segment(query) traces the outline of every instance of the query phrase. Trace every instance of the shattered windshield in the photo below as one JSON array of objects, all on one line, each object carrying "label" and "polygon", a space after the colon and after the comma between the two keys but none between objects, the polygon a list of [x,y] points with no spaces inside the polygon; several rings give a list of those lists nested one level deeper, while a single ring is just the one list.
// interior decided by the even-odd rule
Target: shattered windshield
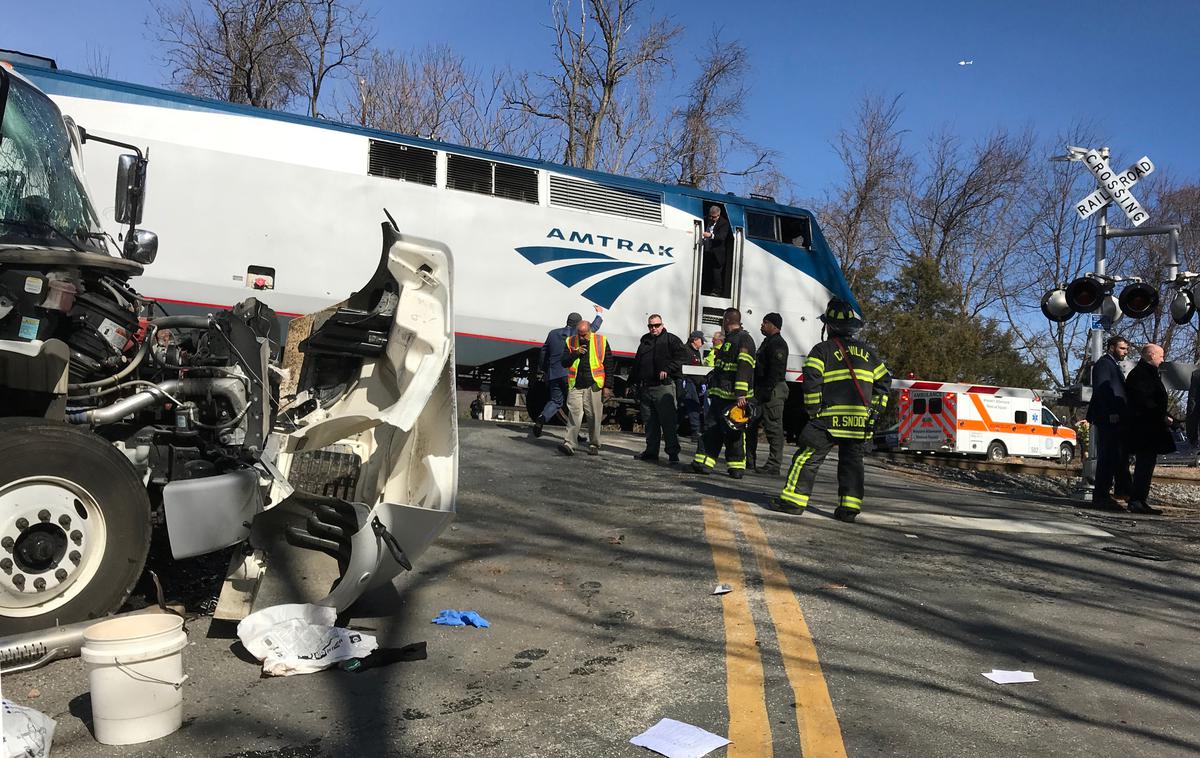
[{"label": "shattered windshield", "polygon": [[4,74],[0,82],[0,96],[6,97],[0,104],[0,245],[12,244],[105,251],[97,216],[89,201],[73,162],[70,138],[58,109],[47,97],[16,77]]}]

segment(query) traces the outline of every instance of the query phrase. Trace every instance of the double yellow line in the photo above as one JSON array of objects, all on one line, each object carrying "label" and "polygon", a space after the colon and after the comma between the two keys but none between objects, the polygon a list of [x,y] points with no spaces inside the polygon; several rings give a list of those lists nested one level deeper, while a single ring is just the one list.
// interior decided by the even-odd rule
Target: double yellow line
[{"label": "double yellow line", "polygon": [[[726,644],[727,699],[729,712],[729,758],[747,758],[773,755],[771,729],[766,703],[765,677],[734,529],[734,514],[714,497],[702,499],[706,535],[711,546],[718,582],[731,585],[735,591],[722,597]],[[768,542],[766,535],[748,503],[734,500],[738,524],[752,550],[764,584],[764,597],[775,630],[785,670],[793,693],[802,754],[808,758],[844,758],[846,754],[841,732],[809,630],[798,602]]]}]

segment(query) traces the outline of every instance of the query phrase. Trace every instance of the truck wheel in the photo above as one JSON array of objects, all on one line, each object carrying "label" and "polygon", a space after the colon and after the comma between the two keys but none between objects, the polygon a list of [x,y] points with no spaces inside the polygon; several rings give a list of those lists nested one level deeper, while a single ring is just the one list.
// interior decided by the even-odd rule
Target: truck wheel
[{"label": "truck wheel", "polygon": [[0,635],[33,630],[95,618],[120,608],[143,570],[151,535],[149,496],[131,464],[108,441],[86,430],[42,419],[0,419]]},{"label": "truck wheel", "polygon": [[986,455],[987,459],[994,462],[998,462],[1006,458],[1008,454],[1005,445],[1001,442],[997,440],[989,444]]},{"label": "truck wheel", "polygon": [[1058,460],[1060,464],[1065,466],[1070,464],[1074,458],[1074,449],[1069,443],[1064,443],[1060,446]]}]

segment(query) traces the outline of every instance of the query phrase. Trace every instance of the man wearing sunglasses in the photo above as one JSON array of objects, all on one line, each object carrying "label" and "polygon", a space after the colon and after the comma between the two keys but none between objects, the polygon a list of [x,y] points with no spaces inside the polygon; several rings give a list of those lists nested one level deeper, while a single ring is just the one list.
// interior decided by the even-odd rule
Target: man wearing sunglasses
[{"label": "man wearing sunglasses", "polygon": [[660,314],[652,314],[647,321],[647,333],[641,338],[635,357],[632,379],[640,388],[641,417],[646,431],[646,449],[634,457],[644,461],[658,461],[661,444],[665,436],[665,450],[671,463],[679,463],[679,451],[676,390],[676,381],[682,377],[681,367],[688,357],[680,339],[667,331]]}]

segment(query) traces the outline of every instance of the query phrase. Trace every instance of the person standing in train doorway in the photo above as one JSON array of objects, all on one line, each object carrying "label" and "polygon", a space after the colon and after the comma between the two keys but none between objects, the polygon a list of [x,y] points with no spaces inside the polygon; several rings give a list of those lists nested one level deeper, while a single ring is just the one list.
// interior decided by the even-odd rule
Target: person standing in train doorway
[{"label": "person standing in train doorway", "polygon": [[704,295],[721,297],[725,291],[726,271],[729,259],[729,250],[732,243],[732,231],[729,221],[722,216],[721,206],[715,204],[709,206],[704,224],[703,239],[702,275],[701,290]]}]

